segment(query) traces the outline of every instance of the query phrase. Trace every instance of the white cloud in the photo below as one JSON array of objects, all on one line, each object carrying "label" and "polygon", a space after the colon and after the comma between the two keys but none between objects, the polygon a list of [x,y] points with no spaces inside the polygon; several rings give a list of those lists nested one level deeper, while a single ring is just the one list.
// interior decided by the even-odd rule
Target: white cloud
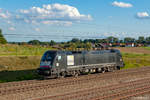
[{"label": "white cloud", "polygon": [[138,12],[137,15],[138,18],[150,18],[150,15],[146,12]]},{"label": "white cloud", "polygon": [[39,28],[35,28],[35,31],[39,32],[41,30]]},{"label": "white cloud", "polygon": [[29,9],[23,9],[17,10],[17,11],[13,13],[9,13],[8,11],[1,9],[0,10],[0,18],[5,19],[8,24],[12,24],[12,22],[15,22],[22,21],[26,23],[36,24],[37,25],[42,24],[57,25],[70,26],[74,23],[76,22],[87,21],[92,20],[92,19],[91,15],[80,14],[79,10],[78,9],[74,7],[69,5],[59,4],[47,4],[49,5],[44,5],[41,7],[32,7]]},{"label": "white cloud", "polygon": [[72,24],[72,22],[75,22],[88,20],[92,20],[92,17],[89,15],[80,14],[77,8],[76,8],[72,6],[60,4],[50,4],[48,5],[44,5],[41,7],[33,7],[29,9],[23,10],[24,9],[19,10],[19,15],[21,15],[17,18],[15,19],[22,19],[26,22],[28,23],[29,22],[39,23],[50,24],[58,24],[60,22],[61,24],[65,23],[63,24]]},{"label": "white cloud", "polygon": [[133,7],[133,5],[129,3],[119,2],[115,1],[111,4],[114,6],[120,7],[123,8],[128,8]]},{"label": "white cloud", "polygon": [[0,9],[0,18],[7,19],[12,15],[7,11],[2,10],[4,9]]},{"label": "white cloud", "polygon": [[68,21],[42,21],[43,24],[47,24],[51,25],[55,24],[56,25],[67,26],[71,26],[72,24],[72,22]]},{"label": "white cloud", "polygon": [[24,22],[29,23],[30,21],[28,19],[24,19]]},{"label": "white cloud", "polygon": [[2,13],[0,13],[0,17],[2,18],[6,18],[4,19],[8,18],[6,14]]},{"label": "white cloud", "polygon": [[8,24],[12,24],[12,22],[8,20],[7,22]]},{"label": "white cloud", "polygon": [[13,27],[9,27],[10,32],[11,31],[15,31],[16,29]]}]

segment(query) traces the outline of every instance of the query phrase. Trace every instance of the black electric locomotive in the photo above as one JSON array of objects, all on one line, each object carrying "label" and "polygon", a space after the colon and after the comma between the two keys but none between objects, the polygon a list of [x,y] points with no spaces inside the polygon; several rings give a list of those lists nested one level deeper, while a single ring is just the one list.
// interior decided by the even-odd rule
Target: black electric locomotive
[{"label": "black electric locomotive", "polygon": [[52,76],[54,75],[58,77],[60,76],[63,77],[67,75],[71,75],[76,76],[83,73],[91,73],[100,72],[111,71],[119,69],[122,67],[124,67],[124,63],[120,51],[115,49],[110,49],[112,50],[102,50],[84,51],[63,51],[57,50],[59,51],[46,51],[43,56],[40,63],[40,67],[37,70],[38,74],[45,76]]}]

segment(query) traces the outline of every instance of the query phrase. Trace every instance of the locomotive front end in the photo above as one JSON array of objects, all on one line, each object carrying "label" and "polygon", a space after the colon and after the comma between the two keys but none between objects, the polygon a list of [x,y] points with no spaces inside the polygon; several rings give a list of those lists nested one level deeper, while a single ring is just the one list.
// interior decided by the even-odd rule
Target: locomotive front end
[{"label": "locomotive front end", "polygon": [[46,51],[42,57],[40,64],[40,66],[37,70],[37,73],[40,75],[46,76],[50,76],[51,74],[51,72],[54,60],[56,55],[56,51],[47,51],[47,53]]},{"label": "locomotive front end", "polygon": [[37,71],[39,75],[43,75],[46,76],[51,74],[51,69],[50,62],[44,61],[46,62],[41,61],[40,66],[37,70]]}]

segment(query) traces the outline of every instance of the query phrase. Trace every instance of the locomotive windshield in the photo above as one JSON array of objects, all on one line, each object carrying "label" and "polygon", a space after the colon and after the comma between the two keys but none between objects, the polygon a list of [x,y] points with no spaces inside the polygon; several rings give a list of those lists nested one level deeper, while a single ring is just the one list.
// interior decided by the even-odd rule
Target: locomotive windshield
[{"label": "locomotive windshield", "polygon": [[43,56],[41,60],[42,61],[48,61],[53,62],[54,58],[55,58],[56,52],[52,51],[47,51]]}]

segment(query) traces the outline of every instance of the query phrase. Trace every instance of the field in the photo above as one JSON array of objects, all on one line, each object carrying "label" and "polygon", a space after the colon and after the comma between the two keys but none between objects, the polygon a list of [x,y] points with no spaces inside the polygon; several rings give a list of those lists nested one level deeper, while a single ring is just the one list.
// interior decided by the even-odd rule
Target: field
[{"label": "field", "polygon": [[118,49],[121,51],[123,57],[124,63],[125,61],[125,65],[124,69],[133,68],[146,66],[150,66],[150,58],[149,60],[150,56],[150,47],[145,47],[147,48],[143,47],[126,47],[122,48],[115,48]]},{"label": "field", "polygon": [[119,47],[115,49],[118,49],[123,53],[136,54],[150,54],[150,47]]},{"label": "field", "polygon": [[7,82],[14,81],[29,80],[37,78],[38,76],[35,69],[38,67],[40,62],[41,56],[12,56],[8,57],[9,56],[5,57],[0,57],[0,82]]},{"label": "field", "polygon": [[[53,49],[50,47],[32,46],[26,45],[17,46],[19,45],[13,45],[7,44],[9,45],[0,45],[0,82],[16,81],[23,80],[28,80],[36,78],[38,76],[35,71],[36,71],[35,69],[39,66],[41,57],[43,53],[47,50]],[[123,56],[123,59],[125,63],[125,67],[124,69],[140,67],[146,66],[150,66],[150,47],[136,47],[134,48],[127,47],[123,48],[116,48],[120,50]]]},{"label": "field", "polygon": [[0,45],[0,78],[1,76],[0,81],[1,82],[17,81],[24,80],[29,80],[34,79],[38,76],[35,71],[36,71],[35,69],[39,66],[41,57],[43,53],[47,50],[51,49],[53,48],[47,47],[36,46],[24,45],[25,46],[21,45],[22,46],[16,45],[12,45],[8,44],[6,45]]},{"label": "field", "polygon": [[39,46],[25,45],[16,45],[8,44],[6,45],[0,45],[0,56],[39,56],[43,54],[46,50],[49,50],[53,48],[49,47],[45,47]]}]

